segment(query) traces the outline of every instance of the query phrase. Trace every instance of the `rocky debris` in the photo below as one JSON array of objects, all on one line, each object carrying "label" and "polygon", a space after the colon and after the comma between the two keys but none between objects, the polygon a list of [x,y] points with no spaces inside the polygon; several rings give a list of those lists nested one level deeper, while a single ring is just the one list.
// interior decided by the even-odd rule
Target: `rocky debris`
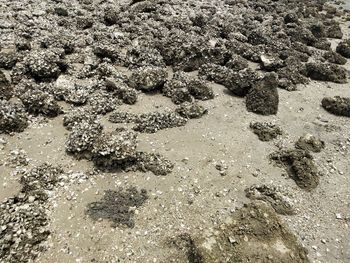
[{"label": "rocky debris", "polygon": [[308,79],[305,75],[306,67],[298,58],[294,57],[288,57],[285,61],[285,67],[281,68],[276,71],[279,77],[279,87],[289,91],[293,91],[297,89],[297,85],[300,84],[307,84],[309,81],[309,77]]},{"label": "rocky debris", "polygon": [[63,170],[59,167],[52,166],[48,164],[43,164],[23,173],[20,182],[22,186],[20,193],[13,197],[6,199],[0,205],[0,261],[12,263],[23,262],[28,262],[33,260],[37,257],[39,253],[45,249],[44,242],[50,234],[48,227],[48,220],[46,203],[48,198],[48,192],[53,190],[60,180]]},{"label": "rocky debris", "polygon": [[277,89],[278,85],[277,76],[276,74],[271,73],[265,75],[264,79],[258,82],[248,93],[246,97],[246,106],[247,110],[261,115],[270,115],[277,114],[278,111],[279,97]]},{"label": "rocky debris", "polygon": [[62,113],[63,113],[63,111],[59,105],[57,103],[53,96],[45,92],[38,90],[32,90],[30,89],[20,96],[21,100],[23,103],[26,109],[30,114],[37,115],[41,114],[48,117],[55,117]]},{"label": "rocky debris", "polygon": [[251,122],[250,125],[250,127],[254,133],[258,136],[259,140],[264,141],[270,141],[274,139],[283,134],[282,129],[276,125],[272,123],[266,122]]},{"label": "rocky debris", "polygon": [[180,104],[184,102],[191,102],[195,99],[202,100],[208,100],[214,98],[214,93],[211,87],[206,84],[205,81],[199,79],[191,76],[184,72],[180,71],[175,73],[172,79],[166,82],[164,86],[162,91],[165,96],[170,97],[175,104]]},{"label": "rocky debris", "polygon": [[336,49],[336,52],[340,54],[341,55],[346,58],[350,58],[350,39],[346,39],[348,40],[341,41],[338,45]]},{"label": "rocky debris", "polygon": [[5,51],[7,52],[1,51],[0,54],[0,68],[8,69],[8,70],[13,68],[16,65],[18,58],[15,52],[13,51]]},{"label": "rocky debris", "polygon": [[74,108],[64,115],[63,120],[63,125],[65,126],[67,130],[71,130],[76,126],[83,122],[91,123],[95,123],[97,120],[97,113],[93,112],[91,108]]},{"label": "rocky debris", "polygon": [[120,100],[116,98],[115,98],[108,93],[104,91],[96,91],[89,95],[88,100],[88,104],[91,108],[94,113],[104,115],[114,110],[117,106],[122,104]]},{"label": "rocky debris", "polygon": [[172,162],[159,154],[155,153],[138,152],[134,161],[133,160],[133,165],[132,165],[126,169],[129,170],[137,170],[143,172],[147,172],[149,171],[156,175],[159,175],[164,176],[172,172],[174,165]]},{"label": "rocky debris", "polygon": [[242,69],[248,68],[249,65],[247,60],[242,57],[239,55],[235,54],[231,54],[230,57],[230,59],[225,63],[225,67],[226,67],[232,70],[237,71],[244,70]]},{"label": "rocky debris", "polygon": [[58,55],[50,51],[47,50],[43,51],[33,51],[24,59],[25,71],[24,73],[26,73],[33,77],[34,79],[39,80],[52,79],[56,79],[60,75],[62,67],[62,62]]},{"label": "rocky debris", "polygon": [[166,112],[157,112],[147,113],[139,115],[138,120],[137,118],[136,125],[132,128],[136,131],[146,133],[154,133],[160,130],[165,129],[184,126],[187,122],[187,119],[182,117],[178,114],[174,112],[170,111]]},{"label": "rocky debris", "polygon": [[211,87],[209,86],[203,81],[195,79],[193,79],[188,83],[187,88],[189,92],[195,99],[202,100],[206,100],[213,99],[214,97],[214,93]]},{"label": "rocky debris", "polygon": [[15,168],[21,166],[26,166],[29,164],[29,160],[25,151],[21,149],[19,150],[12,150],[6,159],[5,165],[10,166],[8,167]]},{"label": "rocky debris", "polygon": [[325,148],[325,145],[324,141],[321,140],[310,134],[306,134],[302,136],[301,136],[295,144],[295,146],[296,148],[308,151],[315,152],[321,152],[321,150]]},{"label": "rocky debris", "polygon": [[113,123],[136,123],[139,115],[131,113],[125,112],[114,111],[109,117],[108,120]]},{"label": "rocky debris", "polygon": [[176,113],[185,118],[191,119],[198,118],[199,118],[206,114],[208,111],[207,109],[195,102],[196,103],[184,103],[178,106],[176,110]]},{"label": "rocky debris", "polygon": [[108,44],[102,42],[94,46],[93,51],[96,56],[102,60],[106,59],[110,59],[110,61],[114,62],[118,60],[119,59],[119,55],[120,53],[118,48],[119,47]]},{"label": "rocky debris", "polygon": [[4,73],[0,70],[0,100],[9,100],[13,95],[13,88],[9,81],[7,79]]},{"label": "rocky debris", "polygon": [[151,67],[144,67],[134,70],[131,75],[128,82],[129,86],[138,90],[146,91],[150,91],[160,89],[162,88],[167,79],[168,75],[166,68],[156,67]]},{"label": "rocky debris", "polygon": [[163,58],[157,49],[152,48],[148,47],[133,47],[127,51],[126,57],[127,59],[125,65],[126,66],[130,68],[136,68],[153,66],[154,67],[159,67],[163,68],[166,67],[165,63],[163,59]]},{"label": "rocky debris", "polygon": [[107,78],[105,81],[105,85],[107,89],[107,90],[111,91],[120,99],[125,103],[131,105],[136,103],[138,95],[136,90],[127,86],[127,85],[123,80],[119,79]]},{"label": "rocky debris", "polygon": [[66,151],[73,154],[84,155],[80,157],[82,157],[86,154],[91,155],[91,151],[92,151],[95,140],[102,134],[103,126],[97,122],[92,123],[88,121],[83,121],[74,127],[74,128],[68,136],[66,143]]},{"label": "rocky debris", "polygon": [[260,56],[260,61],[261,67],[263,70],[270,71],[275,71],[280,68],[283,68],[285,65],[283,60],[276,56],[263,54],[263,55]]},{"label": "rocky debris", "polygon": [[334,96],[336,97],[326,97],[322,99],[322,107],[329,112],[335,115],[342,116],[350,117],[350,98],[344,97]]},{"label": "rocky debris", "polygon": [[136,133],[122,129],[116,130],[110,133],[103,133],[94,141],[93,146],[91,153],[92,155],[92,159],[96,165],[104,167],[115,167],[122,163],[134,158],[136,154],[137,140],[136,142],[137,137]]},{"label": "rocky debris", "polygon": [[270,155],[270,159],[278,165],[285,167],[286,170],[289,175],[296,183],[300,188],[307,190],[311,190],[317,187],[319,183],[319,172],[313,160],[312,155],[308,151],[297,149],[290,149],[286,150],[282,150],[274,153]]},{"label": "rocky debris", "polygon": [[262,77],[255,71],[249,68],[245,68],[241,70],[237,71],[232,69],[225,66],[218,65],[212,64],[204,64],[199,70],[198,74],[208,80],[213,81],[224,86],[229,90],[236,96],[244,97],[258,80]]},{"label": "rocky debris", "polygon": [[245,188],[246,197],[252,200],[260,200],[269,203],[278,214],[285,215],[293,215],[296,213],[293,207],[291,199],[288,195],[287,191],[284,190],[280,187],[269,185],[254,185],[246,189]]},{"label": "rocky debris", "polygon": [[345,65],[347,63],[347,59],[345,58],[341,55],[337,53],[332,51],[327,51],[329,52],[324,53],[323,57],[329,62],[335,64],[341,65]]},{"label": "rocky debris", "polygon": [[328,81],[338,83],[347,83],[347,74],[345,69],[334,64],[322,63],[311,62],[306,64],[306,76],[309,77],[314,80],[324,81]]},{"label": "rocky debris", "polygon": [[107,190],[101,200],[88,204],[87,208],[86,213],[92,220],[97,221],[103,219],[108,220],[112,222],[112,227],[126,227],[133,228],[135,224],[134,218],[135,210],[143,205],[147,201],[148,197],[147,191],[144,189],[139,190],[134,187],[131,187],[126,189],[120,188],[116,190]]},{"label": "rocky debris", "polygon": [[192,238],[191,242],[186,243],[192,246],[186,251],[190,251],[188,261],[200,263],[223,262],[252,262],[261,263],[265,262],[276,263],[306,263],[310,262],[307,257],[307,251],[298,241],[296,237],[280,219],[270,205],[258,201],[253,203],[247,204],[242,208],[235,212],[235,214],[219,227],[212,229],[208,229],[200,236]]},{"label": "rocky debris", "polygon": [[28,117],[23,106],[20,104],[8,102],[9,101],[0,100],[0,133],[22,132],[28,125]]}]

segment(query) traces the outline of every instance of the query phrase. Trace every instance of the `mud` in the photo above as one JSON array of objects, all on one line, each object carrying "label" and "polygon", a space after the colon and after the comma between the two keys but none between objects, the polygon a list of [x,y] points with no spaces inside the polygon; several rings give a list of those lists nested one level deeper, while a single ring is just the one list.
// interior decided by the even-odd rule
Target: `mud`
[{"label": "mud", "polygon": [[125,226],[130,228],[134,227],[134,222],[133,218],[135,214],[136,209],[140,207],[145,203],[148,198],[147,191],[144,189],[140,190],[140,191],[133,187],[123,190],[125,189],[120,188],[116,190],[107,190],[104,195],[101,201],[94,202],[89,204],[87,208],[86,213],[92,220],[98,221],[102,219],[108,220],[112,222],[113,227],[121,226]]},{"label": "mud", "polygon": [[270,206],[264,203],[259,202],[255,202],[246,205],[242,208],[235,212],[235,214],[219,227],[213,229],[209,229],[204,232],[202,237],[194,237],[192,243],[194,248],[190,249],[196,253],[190,253],[189,262],[259,262],[294,262],[310,262],[307,258],[307,252],[299,243],[297,239],[281,220]]}]

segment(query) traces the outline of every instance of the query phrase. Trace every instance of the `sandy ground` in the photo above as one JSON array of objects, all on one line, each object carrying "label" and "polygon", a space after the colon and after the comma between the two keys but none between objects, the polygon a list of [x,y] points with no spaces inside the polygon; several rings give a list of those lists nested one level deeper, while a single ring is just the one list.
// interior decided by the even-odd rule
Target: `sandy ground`
[{"label": "sandy ground", "polygon": [[[244,189],[254,184],[266,183],[283,186],[292,194],[297,214],[292,216],[282,216],[284,220],[299,238],[301,243],[309,250],[310,260],[315,263],[341,263],[350,262],[350,164],[349,160],[350,142],[350,123],[348,118],[331,115],[322,109],[320,102],[324,96],[337,96],[350,97],[349,84],[332,84],[312,81],[308,86],[299,86],[297,91],[291,92],[279,90],[280,102],[277,116],[263,117],[246,112],[244,99],[230,96],[221,85],[212,84],[216,95],[216,99],[202,103],[209,109],[208,114],[199,120],[191,120],[183,127],[159,131],[155,134],[139,134],[139,150],[159,152],[175,163],[174,172],[164,177],[142,172],[103,173],[99,172],[78,183],[61,188],[54,198],[49,212],[51,233],[48,242],[49,248],[38,257],[35,262],[50,263],[63,262],[164,262],[176,258],[181,262],[183,256],[167,244],[169,239],[181,233],[201,233],[204,229],[219,223],[249,200],[244,196]],[[0,154],[2,161],[13,150],[23,149],[31,160],[28,168],[46,161],[55,164],[61,164],[65,169],[88,174],[94,169],[90,162],[77,160],[65,154],[64,143],[68,133],[62,125],[62,116],[37,125],[32,126],[23,133],[12,136],[1,135],[7,142]],[[284,170],[271,164],[267,156],[282,146],[291,147],[298,138],[306,133],[310,133],[322,139],[326,145],[325,151],[314,155],[316,163],[323,174],[317,189],[307,192],[297,187],[294,181],[288,178]],[[93,222],[85,214],[87,204],[100,199],[105,189],[115,189],[120,186],[124,187],[133,186],[148,189],[150,197],[146,204],[136,211],[134,228],[111,228],[109,221]],[[271,121],[277,123],[284,130],[284,135],[273,142],[261,142],[249,129],[250,121]],[[160,95],[143,95],[135,107],[121,106],[129,111],[144,112],[174,107],[170,100]],[[14,195],[19,189],[15,168],[0,166],[0,201]],[[228,164],[228,173],[223,177],[214,165],[221,162]],[[347,39],[350,35],[349,22],[342,26]],[[103,122],[107,129],[117,127],[105,118]],[[350,70],[349,62],[345,67]]]}]

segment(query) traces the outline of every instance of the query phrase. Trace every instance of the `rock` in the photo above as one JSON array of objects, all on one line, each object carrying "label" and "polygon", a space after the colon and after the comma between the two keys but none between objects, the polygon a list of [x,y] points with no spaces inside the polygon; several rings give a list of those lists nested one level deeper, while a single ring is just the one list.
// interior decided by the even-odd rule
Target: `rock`
[{"label": "rock", "polygon": [[108,78],[105,80],[105,84],[108,91],[109,90],[113,91],[114,95],[115,95],[125,103],[131,105],[136,103],[138,95],[135,89],[128,87],[126,83],[121,79],[116,78]]},{"label": "rock", "polygon": [[194,118],[199,118],[206,114],[207,113],[207,109],[197,103],[182,103],[176,110],[176,112],[180,115],[185,118],[193,119]]},{"label": "rock", "polygon": [[144,67],[133,71],[132,74],[129,79],[128,84],[133,88],[144,91],[151,91],[159,89],[161,89],[166,81],[168,76],[167,70],[165,68],[155,67]]},{"label": "rock", "polygon": [[345,58],[341,55],[337,53],[332,51],[327,51],[329,52],[324,53],[323,57],[329,62],[335,64],[341,65],[345,65],[347,63],[347,59]]},{"label": "rock", "polygon": [[281,128],[274,124],[267,122],[251,122],[250,125],[250,127],[254,133],[258,136],[259,140],[264,141],[270,141],[278,137],[278,136],[283,134]]},{"label": "rock", "polygon": [[319,173],[317,168],[313,160],[313,158],[308,151],[296,149],[289,150],[282,150],[274,153],[270,155],[270,159],[276,162],[276,164],[283,166],[286,170],[290,176],[296,183],[300,188],[307,190],[311,190],[317,187],[319,183]]},{"label": "rock", "polygon": [[275,263],[306,263],[310,262],[307,257],[307,251],[298,241],[296,237],[280,219],[270,205],[260,202],[255,202],[246,205],[242,208],[235,212],[235,214],[219,227],[212,229],[206,229],[201,236],[191,238],[191,242],[186,243],[191,247],[187,249],[192,252],[188,254],[190,262],[210,263],[217,262],[247,262],[262,263],[266,262]]},{"label": "rock", "polygon": [[97,121],[97,113],[93,112],[91,108],[77,108],[70,111],[69,112],[69,113],[64,115],[63,120],[63,124],[66,128],[67,130],[71,130],[76,126],[83,122],[94,123]]},{"label": "rock", "polygon": [[260,56],[261,64],[261,68],[267,71],[274,71],[280,68],[284,67],[284,61],[281,59],[275,56],[267,55],[265,54]]},{"label": "rock", "polygon": [[154,133],[160,130],[165,129],[183,126],[187,123],[187,119],[182,117],[178,114],[173,112],[166,112],[162,113],[158,112],[153,112],[155,113],[149,113],[141,114],[136,121],[136,126],[132,127],[136,131],[147,133]]},{"label": "rock", "polygon": [[346,70],[343,68],[333,64],[321,63],[315,63],[311,62],[306,64],[306,76],[307,76],[314,80],[324,81],[328,81],[338,83],[347,83],[347,81]]},{"label": "rock", "polygon": [[83,122],[73,127],[75,127],[69,135],[66,144],[66,150],[68,153],[79,154],[83,154],[83,157],[85,157],[84,154],[87,154],[89,158],[95,141],[102,133],[103,126],[98,123],[91,123],[87,121],[81,121]]},{"label": "rock", "polygon": [[200,80],[193,79],[187,84],[187,88],[189,92],[195,99],[202,100],[206,100],[213,99],[214,97],[214,93],[211,87],[209,86],[204,82]]},{"label": "rock", "polygon": [[295,145],[296,148],[308,151],[317,152],[321,152],[321,150],[325,148],[325,142],[317,138],[310,134],[305,134],[305,135],[299,138]]},{"label": "rock", "polygon": [[28,117],[23,106],[19,104],[15,104],[7,101],[1,100],[0,101],[0,133],[22,132],[28,125]]},{"label": "rock", "polygon": [[91,151],[93,160],[98,166],[107,167],[115,167],[119,163],[127,161],[131,158],[135,157],[137,144],[137,134],[131,131],[121,130],[116,130],[110,133],[104,133],[99,136],[94,140],[92,149]]},{"label": "rock", "polygon": [[341,41],[336,48],[336,52],[340,54],[341,55],[346,58],[350,58],[350,39],[346,39],[348,40]]},{"label": "rock", "polygon": [[9,69],[11,69],[16,65],[18,58],[15,52],[11,51],[1,51],[0,54],[0,68]]},{"label": "rock", "polygon": [[9,100],[13,95],[13,88],[9,81],[7,79],[5,75],[1,70],[0,73],[0,100]]},{"label": "rock", "polygon": [[136,154],[136,158],[134,162],[134,166],[131,167],[131,169],[140,171],[145,172],[149,171],[156,175],[159,175],[164,176],[172,172],[174,165],[172,162],[159,154],[155,153],[151,153],[139,152]]},{"label": "rock", "polygon": [[223,85],[235,95],[238,96],[242,97],[247,95],[252,88],[258,81],[261,78],[260,75],[253,70],[249,68],[236,72],[230,72],[230,73],[221,84]]},{"label": "rock", "polygon": [[334,96],[336,97],[327,97],[322,100],[322,107],[329,112],[335,115],[342,116],[350,117],[350,98],[344,97]]},{"label": "rock", "polygon": [[261,115],[270,115],[277,114],[278,111],[279,97],[277,89],[278,85],[277,78],[277,74],[266,74],[263,80],[257,83],[249,92],[246,97],[246,106],[247,110]]}]

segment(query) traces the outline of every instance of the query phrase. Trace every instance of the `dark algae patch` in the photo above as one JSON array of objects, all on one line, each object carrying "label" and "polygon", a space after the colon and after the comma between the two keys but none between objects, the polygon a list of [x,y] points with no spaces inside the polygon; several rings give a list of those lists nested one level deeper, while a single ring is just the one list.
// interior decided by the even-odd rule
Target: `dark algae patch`
[{"label": "dark algae patch", "polygon": [[135,187],[131,187],[125,190],[121,188],[114,190],[109,190],[105,191],[105,194],[101,200],[99,201],[88,204],[86,212],[89,217],[95,221],[102,219],[105,219],[111,221],[113,227],[122,226],[133,228],[135,224],[134,219],[135,209],[139,208],[145,203],[148,198],[147,191],[143,189],[139,191]]}]

